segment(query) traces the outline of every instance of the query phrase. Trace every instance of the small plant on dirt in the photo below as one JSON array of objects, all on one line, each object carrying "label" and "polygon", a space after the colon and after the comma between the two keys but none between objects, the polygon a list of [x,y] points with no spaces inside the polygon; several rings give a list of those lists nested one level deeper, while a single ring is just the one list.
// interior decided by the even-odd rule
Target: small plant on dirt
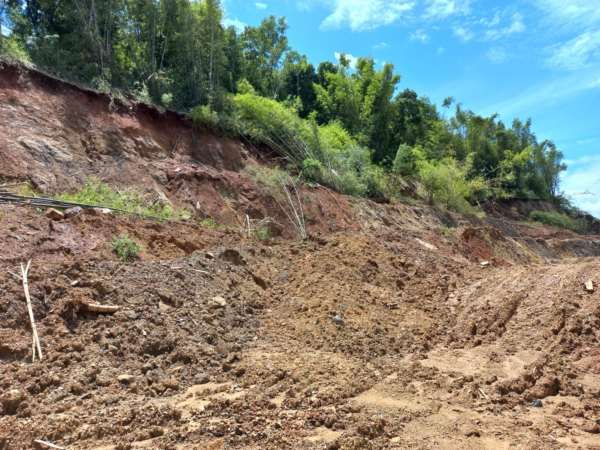
[{"label": "small plant on dirt", "polygon": [[91,179],[86,182],[82,189],[76,192],[58,195],[57,199],[69,202],[81,203],[87,205],[104,207],[139,215],[146,218],[152,218],[162,220],[186,220],[191,218],[191,213],[185,209],[181,210],[175,210],[171,205],[164,201],[160,200],[153,201],[149,200],[139,193],[131,189],[125,189],[119,190],[97,180]]},{"label": "small plant on dirt", "polygon": [[454,237],[455,233],[455,228],[443,226],[443,227],[440,228],[441,233],[446,237],[451,238],[449,237]]},{"label": "small plant on dirt", "polygon": [[264,241],[268,240],[272,237],[270,229],[266,226],[262,226],[254,230],[253,235],[259,240]]},{"label": "small plant on dirt", "polygon": [[587,228],[587,224],[583,220],[579,220],[569,216],[566,214],[554,211],[549,212],[545,211],[541,211],[532,211],[529,216],[532,221],[573,231],[579,233],[585,232]]},{"label": "small plant on dirt", "polygon": [[301,240],[305,240],[307,236],[303,203],[298,188],[299,181],[293,178],[290,174],[279,168],[271,168],[252,165],[248,165],[245,169],[248,174],[254,179],[256,183],[262,185],[268,194],[273,198],[295,229],[296,233]]},{"label": "small plant on dirt", "polygon": [[139,254],[141,250],[140,245],[131,239],[126,235],[122,235],[113,239],[112,244],[113,251],[121,261],[126,262],[130,262],[139,258]]},{"label": "small plant on dirt", "polygon": [[208,218],[201,219],[198,224],[204,228],[213,229],[217,229],[221,226],[211,217],[206,217]]}]

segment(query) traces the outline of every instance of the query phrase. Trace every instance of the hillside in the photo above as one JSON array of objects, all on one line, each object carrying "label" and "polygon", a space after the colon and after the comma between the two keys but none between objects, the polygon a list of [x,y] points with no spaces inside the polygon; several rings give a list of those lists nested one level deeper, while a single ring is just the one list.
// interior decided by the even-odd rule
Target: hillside
[{"label": "hillside", "polygon": [[[486,217],[465,216],[429,206],[420,200],[381,202],[347,196],[316,184],[302,184],[298,193],[309,238],[300,241],[286,204],[258,174],[276,164],[269,149],[193,127],[186,117],[90,91],[18,65],[0,65],[0,169],[1,191],[17,192],[27,182],[36,195],[53,196],[78,190],[93,177],[116,190],[134,189],[149,201],[172,205],[189,213],[184,220],[163,221],[95,209],[71,210],[64,218],[23,204],[0,204],[2,247],[0,279],[0,449],[50,448],[36,439],[67,449],[251,449],[312,448],[345,449],[436,448],[461,449],[533,448],[599,448],[600,436],[600,238],[528,221],[531,210],[555,211],[551,203],[512,202],[488,204]],[[29,287],[44,360],[31,362],[31,329],[18,265],[32,259]],[[125,264],[113,252],[112,239],[126,234],[141,246],[140,259]],[[115,306],[109,314],[91,310],[89,304]]]}]

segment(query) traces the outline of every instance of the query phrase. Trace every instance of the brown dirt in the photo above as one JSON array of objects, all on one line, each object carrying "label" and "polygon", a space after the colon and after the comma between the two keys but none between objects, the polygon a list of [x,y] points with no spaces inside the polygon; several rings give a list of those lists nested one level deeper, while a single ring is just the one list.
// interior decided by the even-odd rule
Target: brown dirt
[{"label": "brown dirt", "polygon": [[[180,117],[164,128],[157,112],[110,112],[104,97],[53,81],[31,71],[15,75],[0,75],[0,96],[13,95],[13,103],[0,102],[0,115],[30,121],[12,135],[0,134],[0,172],[6,180],[47,180],[47,190],[61,190],[86,178],[82,175],[67,176],[71,168],[121,185],[146,186],[151,182],[175,202],[211,204],[211,210],[225,210],[223,183],[228,183],[229,228],[207,229],[193,224],[154,222],[87,211],[58,222],[31,208],[0,206],[0,449],[33,449],[37,438],[70,449],[425,449],[600,449],[600,245],[596,236],[579,236],[496,216],[481,221],[444,214],[422,205],[380,204],[342,197],[319,187],[303,190],[311,219],[309,240],[294,242],[290,224],[279,218],[282,236],[262,242],[240,233],[236,220],[254,207],[255,218],[280,214],[270,198],[238,169],[256,158],[240,153],[239,168],[217,158],[200,166],[182,152],[154,159],[150,150],[138,151],[123,159],[102,156],[98,164],[86,163],[76,149],[84,128],[70,128],[48,112],[60,102],[94,119],[89,133],[114,132],[116,147],[129,145],[127,131],[135,128],[158,142],[175,129],[192,131]],[[31,330],[17,266],[31,258],[30,290],[44,356],[42,362],[31,363]],[[49,150],[27,152],[17,139],[27,126],[29,139],[67,139],[73,162],[67,164]],[[111,251],[110,239],[125,232],[144,247],[139,261],[122,264]],[[86,301],[121,307],[115,314],[90,313],[82,306]],[[240,150],[242,144],[213,138],[215,142]],[[124,127],[120,115],[127,115],[138,124]],[[585,281],[594,280],[596,292],[585,292]]]}]

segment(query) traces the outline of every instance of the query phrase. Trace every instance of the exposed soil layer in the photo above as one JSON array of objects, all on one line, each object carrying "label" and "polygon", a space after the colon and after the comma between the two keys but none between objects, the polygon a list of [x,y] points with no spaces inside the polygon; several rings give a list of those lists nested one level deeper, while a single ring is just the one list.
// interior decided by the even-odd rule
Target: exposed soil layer
[{"label": "exposed soil layer", "polygon": [[[600,240],[493,214],[484,220],[454,216],[422,205],[382,204],[347,198],[320,187],[304,188],[301,195],[308,215],[309,240],[293,240],[294,230],[273,198],[242,170],[258,160],[241,143],[210,136],[196,149],[193,130],[181,117],[138,106],[130,111],[110,104],[106,97],[7,65],[0,76],[0,142],[0,175],[6,180],[31,182],[48,193],[77,186],[92,174],[110,183],[160,191],[175,203],[197,206],[198,216],[218,217],[223,226],[213,229],[189,223],[156,222],[88,210],[57,221],[30,207],[0,206],[0,450],[46,448],[37,439],[70,449],[440,449],[599,449],[600,440]],[[32,362],[32,335],[18,264],[31,260],[30,291],[44,360]],[[247,215],[253,219],[274,218],[281,236],[265,240],[249,237],[238,223]],[[111,239],[125,233],[143,246],[139,260],[124,264],[112,252]],[[89,303],[119,307],[115,313],[90,312]],[[184,143],[170,154],[165,152],[179,132]],[[95,145],[86,148],[81,142],[88,131]],[[224,150],[211,160],[210,142]],[[136,147],[135,135],[148,140]]]},{"label": "exposed soil layer", "polygon": [[[0,444],[7,449],[31,448],[37,438],[71,449],[169,448],[511,448],[592,448],[599,446],[600,392],[600,293],[585,292],[585,280],[599,282],[600,262],[594,257],[551,264],[479,264],[453,248],[460,239],[411,229],[407,222],[405,232],[369,231],[330,234],[304,242],[249,240],[238,233],[208,230],[188,225],[149,223],[117,216],[84,213],[57,223],[27,208],[3,207],[0,223],[4,250],[0,279],[0,387],[1,391]],[[17,277],[18,263],[33,258],[30,281],[33,306],[45,360],[31,363],[31,335],[22,286]],[[125,231],[144,246],[141,261],[123,264],[110,252],[110,235]],[[115,314],[101,314],[85,310],[86,302],[122,307]]]}]

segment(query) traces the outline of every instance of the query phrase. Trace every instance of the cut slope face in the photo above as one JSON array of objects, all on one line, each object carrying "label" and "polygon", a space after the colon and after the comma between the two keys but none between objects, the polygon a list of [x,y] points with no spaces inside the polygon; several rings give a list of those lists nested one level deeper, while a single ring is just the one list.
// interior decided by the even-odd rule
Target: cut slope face
[{"label": "cut slope face", "polygon": [[[230,227],[203,228],[193,223],[155,222],[87,210],[56,221],[31,208],[0,205],[0,450],[35,448],[37,439],[70,449],[403,449],[600,448],[600,244],[595,236],[582,236],[495,216],[482,221],[443,214],[426,206],[384,205],[344,197],[321,188],[303,188],[311,238],[302,242],[281,238],[261,241],[239,231],[238,220],[271,216],[280,222],[283,235],[292,236],[291,227],[271,197],[240,168],[257,160],[237,141],[196,134],[183,118],[139,106],[132,110],[110,104],[109,98],[7,65],[0,72],[0,175],[5,179],[33,182],[39,189],[54,192],[77,186],[92,174],[112,184],[162,193],[176,204],[194,207],[198,216],[211,215]],[[17,265],[33,260],[29,283],[44,360],[31,363],[31,327]],[[111,239],[126,234],[142,246],[140,259],[126,265],[112,253]],[[90,303],[117,307],[111,314],[90,310]]]},{"label": "cut slope face", "polygon": [[[0,181],[28,181],[38,192],[52,193],[76,190],[93,177],[115,186],[134,187],[151,200],[167,200],[201,218],[209,217],[224,225],[242,226],[247,216],[254,220],[271,219],[273,233],[294,236],[294,231],[287,217],[273,197],[242,169],[249,164],[258,164],[253,155],[254,149],[236,140],[218,136],[192,127],[191,122],[181,115],[171,112],[163,112],[142,104],[124,102],[96,92],[80,88],[23,67],[0,62]],[[324,188],[304,189],[308,228],[316,232],[353,228],[348,201]]]}]

